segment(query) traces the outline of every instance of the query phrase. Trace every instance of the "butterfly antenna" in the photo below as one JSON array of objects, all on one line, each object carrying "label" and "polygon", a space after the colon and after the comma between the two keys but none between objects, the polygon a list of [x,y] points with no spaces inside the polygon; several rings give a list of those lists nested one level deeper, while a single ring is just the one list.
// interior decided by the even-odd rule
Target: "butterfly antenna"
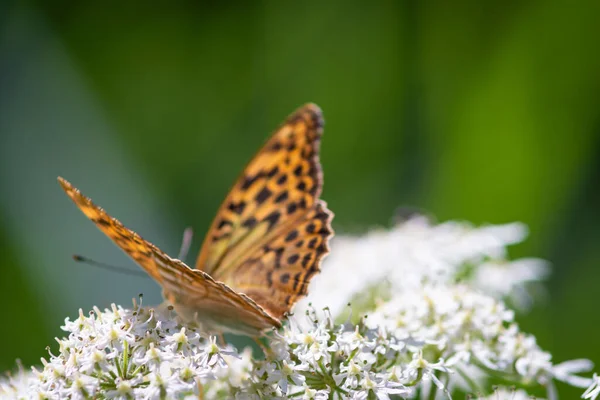
[{"label": "butterfly antenna", "polygon": [[114,266],[96,261],[85,257],[80,255],[74,254],[73,259],[77,262],[79,262],[110,271],[128,275],[134,276],[145,277],[149,277],[145,272],[133,270],[123,267]]},{"label": "butterfly antenna", "polygon": [[189,227],[184,230],[182,242],[178,257],[179,260],[184,261],[187,256],[188,253],[192,242],[193,232],[193,228]]}]

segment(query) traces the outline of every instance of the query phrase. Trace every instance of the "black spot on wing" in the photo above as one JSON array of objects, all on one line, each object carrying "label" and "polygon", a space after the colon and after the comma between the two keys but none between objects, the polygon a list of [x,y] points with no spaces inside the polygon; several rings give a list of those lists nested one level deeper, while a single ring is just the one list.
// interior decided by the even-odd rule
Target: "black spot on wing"
[{"label": "black spot on wing", "polygon": [[227,208],[231,211],[239,215],[241,215],[243,212],[245,208],[246,204],[244,201],[240,201],[239,203],[232,202],[228,204]]},{"label": "black spot on wing", "polygon": [[294,213],[297,209],[298,206],[297,205],[295,202],[293,202],[289,204],[287,208],[287,213],[290,214]]},{"label": "black spot on wing", "polygon": [[302,268],[304,268],[305,269],[311,260],[312,258],[312,253],[308,253],[306,254],[305,254],[301,262]]},{"label": "black spot on wing", "polygon": [[262,188],[255,197],[255,201],[260,205],[261,204],[269,198],[272,194],[272,192],[266,187]]},{"label": "black spot on wing", "polygon": [[282,146],[283,145],[279,142],[275,142],[271,147],[271,150],[275,152],[281,150]]},{"label": "black spot on wing", "polygon": [[281,216],[281,213],[277,210],[276,210],[272,212],[263,220],[269,223],[269,230],[273,228],[274,225],[276,225]]},{"label": "black spot on wing", "polygon": [[294,279],[293,290],[296,290],[297,286],[300,281],[302,277],[303,272],[297,272],[299,273],[295,274]]},{"label": "black spot on wing", "polygon": [[280,176],[277,181],[277,184],[282,185],[287,181],[287,176],[288,175],[284,174]]},{"label": "black spot on wing", "polygon": [[274,203],[280,203],[288,199],[288,192],[289,191],[285,190],[276,197],[274,201],[276,202]]},{"label": "black spot on wing", "polygon": [[100,225],[109,227],[110,226],[112,225],[110,221],[106,219],[102,219],[103,218],[99,219],[92,219],[93,222]]},{"label": "black spot on wing", "polygon": [[296,230],[292,230],[292,231],[288,233],[289,234],[285,237],[285,241],[288,242],[295,240],[298,236],[298,231]]},{"label": "black spot on wing", "polygon": [[262,177],[262,173],[258,173],[254,176],[245,176],[242,181],[241,190],[246,190],[250,188],[258,179]]},{"label": "black spot on wing", "polygon": [[257,222],[256,218],[252,217],[247,218],[242,224],[242,226],[248,228],[253,228],[255,225],[256,227]]},{"label": "black spot on wing", "polygon": [[233,225],[231,221],[230,220],[222,219],[221,220],[217,226],[217,229],[221,229],[226,226],[231,226]]},{"label": "black spot on wing", "polygon": [[270,249],[267,247],[265,247],[266,251],[274,251],[275,255],[275,268],[277,269],[281,268],[281,258],[284,251],[284,248]]}]

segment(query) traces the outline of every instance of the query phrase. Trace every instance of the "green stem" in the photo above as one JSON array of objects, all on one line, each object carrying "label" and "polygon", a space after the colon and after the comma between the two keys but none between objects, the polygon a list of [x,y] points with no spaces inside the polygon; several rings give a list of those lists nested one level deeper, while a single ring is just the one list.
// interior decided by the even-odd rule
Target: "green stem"
[{"label": "green stem", "polygon": [[462,369],[458,368],[456,368],[456,372],[466,381],[470,388],[470,392],[475,393],[479,392],[481,393],[485,393],[485,392],[481,386],[477,384],[477,382],[470,378]]},{"label": "green stem", "polygon": [[122,366],[123,379],[128,379],[129,359],[129,346],[127,341],[124,341],[123,360],[123,368]]}]

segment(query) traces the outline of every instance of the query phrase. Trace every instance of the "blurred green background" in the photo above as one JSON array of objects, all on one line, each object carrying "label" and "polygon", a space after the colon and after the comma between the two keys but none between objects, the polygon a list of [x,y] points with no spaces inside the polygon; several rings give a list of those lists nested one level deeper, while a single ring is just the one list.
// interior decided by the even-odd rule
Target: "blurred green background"
[{"label": "blurred green background", "polygon": [[[160,302],[160,289],[149,279],[130,277],[75,264],[70,257],[75,252],[112,264],[136,268],[70,203],[55,181],[61,174],[121,220],[172,255],[177,253],[185,226],[195,227],[194,252],[222,199],[240,171],[270,133],[295,107],[312,100],[323,108],[327,125],[321,151],[326,180],[323,197],[334,211],[337,232],[361,232],[374,225],[388,225],[397,206],[417,206],[442,220],[456,219],[482,223],[526,222],[532,231],[529,241],[512,249],[512,256],[540,256],[554,263],[553,274],[547,284],[549,297],[540,299],[531,313],[519,317],[524,329],[533,333],[557,362],[585,356],[600,364],[596,327],[600,324],[597,296],[600,273],[600,50],[600,2],[594,0],[572,3],[556,1],[392,1],[373,3],[278,2],[145,2],[5,1],[0,4],[0,298],[2,302],[0,370],[11,369],[17,356],[27,365],[38,364],[66,316],[76,317],[78,308],[104,307],[113,302],[126,304],[141,291],[149,303]],[[567,398],[582,393],[576,390],[563,392]]]}]

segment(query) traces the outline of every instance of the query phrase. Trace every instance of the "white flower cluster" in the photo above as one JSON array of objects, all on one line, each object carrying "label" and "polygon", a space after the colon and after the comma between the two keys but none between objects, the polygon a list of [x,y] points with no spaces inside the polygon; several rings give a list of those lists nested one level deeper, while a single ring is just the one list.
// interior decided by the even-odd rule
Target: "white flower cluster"
[{"label": "white flower cluster", "polygon": [[554,378],[578,386],[590,383],[571,374],[590,367],[585,361],[552,366],[549,355],[538,348],[533,337],[520,333],[512,320],[512,314],[501,303],[480,295],[431,291],[416,299],[407,299],[405,304],[388,303],[358,324],[336,324],[326,311],[324,319],[311,311],[304,317],[309,323],[297,324],[298,316],[281,333],[273,332],[265,360],[252,359],[249,349],[238,355],[231,347],[223,348],[216,344],[214,338],[203,339],[195,330],[181,327],[171,313],[140,307],[130,310],[117,307],[102,312],[96,308],[89,318],[82,314],[74,321],[67,321],[63,328],[70,333],[68,338],[59,340],[59,354],[43,361],[44,369],[27,374],[22,372],[0,384],[0,396],[15,398],[144,398],[148,399],[197,397],[201,394],[206,399],[230,398],[243,399],[279,398],[328,399],[332,397],[354,399],[429,398],[431,391],[440,390],[448,396],[458,384],[467,392],[485,392],[478,379],[484,376],[501,376],[505,381],[527,385],[537,383],[547,386]]},{"label": "white flower cluster", "polygon": [[103,312],[96,307],[87,317],[80,309],[79,317],[73,321],[66,319],[63,329],[69,333],[68,338],[58,339],[59,351],[57,355],[50,354],[49,360],[42,359],[43,368],[40,372],[35,368],[28,374],[21,372],[15,377],[0,383],[0,396],[42,399],[128,398],[182,398],[189,395],[199,396],[204,381],[217,378],[216,372],[225,365],[224,356],[237,354],[233,348],[222,348],[216,345],[214,338],[203,338],[195,329],[179,325],[173,313],[168,310],[158,310],[136,306],[134,301],[134,309],[125,309],[114,305]]},{"label": "white flower cluster", "polygon": [[592,369],[589,360],[577,360],[553,365],[550,354],[539,348],[534,337],[520,331],[502,298],[509,296],[525,299],[525,284],[543,278],[547,272],[546,263],[535,259],[507,261],[506,246],[524,239],[526,229],[520,224],[474,228],[466,224],[452,223],[432,225],[421,217],[407,221],[388,232],[371,233],[364,238],[340,238],[335,241],[331,255],[309,291],[313,305],[301,304],[281,332],[270,332],[263,343],[265,357],[254,358],[249,349],[237,353],[231,346],[217,345],[215,338],[203,336],[198,329],[180,324],[172,311],[134,306],[132,310],[117,307],[84,315],[64,325],[69,337],[59,340],[59,353],[43,363],[43,369],[19,373],[0,382],[0,398],[125,398],[284,399],[439,399],[469,393],[480,399],[496,400],[529,398],[523,389],[490,389],[490,379],[520,388],[545,387],[550,400],[558,398],[553,382],[560,381],[577,387],[588,388],[582,397],[594,400],[600,395],[600,378],[583,378],[574,374]]},{"label": "white flower cluster", "polygon": [[[339,315],[350,301],[356,306],[357,296],[370,295],[374,287],[380,291],[380,282],[385,281],[390,285],[389,290],[399,292],[420,288],[423,282],[450,284],[459,279],[498,298],[510,295],[517,305],[525,307],[531,303],[524,285],[545,278],[548,273],[548,264],[544,260],[532,258],[508,261],[506,246],[520,242],[528,235],[524,224],[516,223],[492,226],[474,227],[468,223],[450,222],[434,225],[426,217],[418,216],[399,224],[390,230],[377,230],[361,237],[336,236],[333,240],[331,254],[326,258],[321,274],[314,278],[309,288],[309,296],[297,305],[296,310],[305,311],[310,303],[321,307],[328,306],[334,315]],[[344,277],[343,284],[339,280],[340,275]]]},{"label": "white flower cluster", "polygon": [[457,386],[468,392],[481,391],[485,378],[494,377],[519,385],[530,385],[534,383],[547,387],[553,392],[552,381],[559,380],[581,388],[590,384],[590,379],[578,377],[575,373],[588,371],[593,367],[588,360],[575,360],[556,365],[551,362],[551,355],[541,350],[537,344],[534,336],[521,332],[514,320],[514,313],[505,306],[503,302],[477,292],[464,285],[439,285],[424,285],[421,289],[395,295],[391,300],[380,305],[367,319],[369,327],[387,330],[400,339],[411,340],[422,345],[422,350],[429,362],[434,362],[453,372],[445,380],[445,388],[450,390]]},{"label": "white flower cluster", "polygon": [[398,362],[406,347],[405,343],[376,330],[370,330],[363,323],[355,326],[345,325],[335,325],[331,317],[319,319],[314,312],[306,316],[309,321],[310,328],[306,330],[292,323],[280,334],[276,332],[270,341],[270,349],[265,360],[254,362],[254,367],[244,385],[230,390],[236,399],[289,398],[318,399],[328,399],[335,395],[339,398],[367,399],[369,395],[375,395],[381,399],[388,399],[390,395],[411,396],[415,390],[404,383],[415,385],[420,379],[407,379],[399,374]]},{"label": "white flower cluster", "polygon": [[[573,375],[593,368],[589,360],[578,360],[555,365],[551,361],[551,355],[538,347],[534,337],[520,332],[513,319],[515,314],[503,304],[502,298],[509,298],[513,304],[524,309],[532,304],[526,287],[548,276],[548,262],[532,258],[508,261],[507,246],[522,241],[527,235],[526,226],[518,223],[495,226],[474,227],[468,223],[450,222],[437,225],[431,224],[427,218],[419,216],[408,220],[388,231],[374,231],[363,237],[339,237],[333,241],[332,254],[326,261],[322,274],[313,280],[308,297],[297,306],[296,311],[305,312],[312,304],[328,308],[337,319],[351,301],[353,313],[368,314],[367,325],[373,329],[385,329],[399,340],[410,340],[421,345],[427,362],[446,370],[445,382],[436,380],[441,371],[431,374],[434,384],[450,392],[457,388],[473,393],[485,393],[486,379],[493,376],[518,385],[540,384],[548,388],[550,398],[555,398],[552,380],[561,380],[578,387],[587,387],[592,381]],[[344,284],[339,284],[339,276],[344,276]]]},{"label": "white flower cluster", "polygon": [[[521,333],[513,320],[513,314],[500,301],[456,287],[454,291],[440,286],[439,290],[427,289],[417,298],[398,298],[385,304],[358,324],[335,324],[327,311],[318,315],[310,308],[305,318],[307,322],[298,324],[298,318],[294,318],[281,334],[276,334],[270,343],[271,352],[265,361],[255,361],[253,367],[244,369],[247,380],[226,392],[239,399],[288,398],[327,399],[332,398],[366,399],[375,396],[379,399],[400,398],[431,398],[432,391],[440,391],[450,398],[455,388],[467,393],[485,393],[485,378],[495,377],[516,385],[529,386],[536,384],[548,388],[549,398],[555,398],[553,380],[559,380],[578,387],[586,387],[591,381],[573,374],[590,370],[591,366],[588,360],[577,360],[555,365],[551,364],[551,356],[538,347],[533,336]],[[496,396],[505,396],[501,390]]]}]

